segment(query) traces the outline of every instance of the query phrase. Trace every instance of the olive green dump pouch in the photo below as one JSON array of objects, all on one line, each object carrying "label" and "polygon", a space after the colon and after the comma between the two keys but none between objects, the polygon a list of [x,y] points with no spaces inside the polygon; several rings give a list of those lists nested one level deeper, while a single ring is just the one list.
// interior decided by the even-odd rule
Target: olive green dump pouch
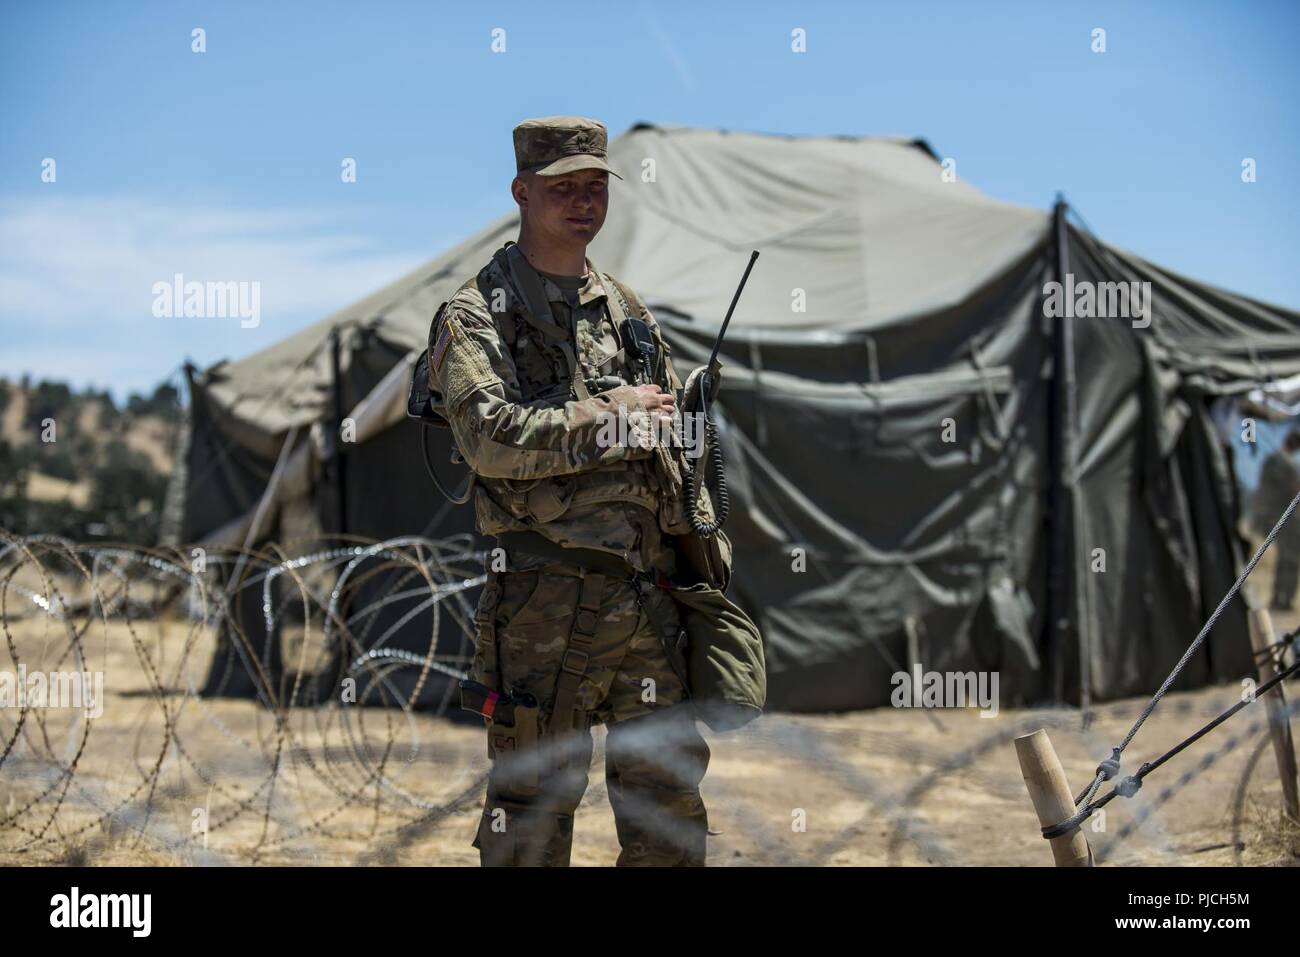
[{"label": "olive green dump pouch", "polygon": [[740,728],[761,714],[766,698],[766,672],[761,636],[756,625],[717,588],[706,582],[672,588],[668,593],[677,603],[683,624],[689,636],[688,670],[690,690],[697,714],[713,731],[722,732]]}]

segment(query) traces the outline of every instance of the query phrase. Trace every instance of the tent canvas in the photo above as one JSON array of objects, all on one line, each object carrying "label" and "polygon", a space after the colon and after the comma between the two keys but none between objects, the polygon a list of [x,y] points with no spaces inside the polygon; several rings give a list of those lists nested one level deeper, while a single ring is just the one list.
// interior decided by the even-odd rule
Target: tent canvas
[{"label": "tent canvas", "polygon": [[[922,141],[855,137],[792,137],[640,124],[610,143],[610,161],[626,178],[612,183],[611,215],[590,253],[593,262],[634,286],[658,317],[680,367],[703,362],[750,248],[763,253],[727,335],[720,414],[733,505],[727,530],[738,553],[733,595],[765,633],[772,708],[823,711],[885,705],[893,674],[916,662],[933,671],[999,670],[1003,701],[1102,700],[1154,690],[1236,576],[1241,560],[1230,462],[1209,420],[1208,399],[1300,373],[1300,315],[1181,276],[1111,246],[1053,213],[1002,203],[942,176],[938,159]],[[275,533],[284,515],[309,509],[324,529],[368,536],[469,533],[473,512],[442,502],[419,463],[419,427],[402,419],[406,381],[435,309],[519,227],[512,213],[383,289],[252,356],[193,375],[184,539],[237,545]],[[1117,318],[1048,318],[1044,287],[1068,274],[1075,283],[1150,282],[1150,325]],[[1251,664],[1241,603],[1226,613],[1177,686],[1238,678]],[[338,458],[331,437],[341,411],[357,421],[356,439]],[[430,631],[427,617],[391,641],[420,649]],[[434,461],[447,462],[447,435],[434,435]]]}]

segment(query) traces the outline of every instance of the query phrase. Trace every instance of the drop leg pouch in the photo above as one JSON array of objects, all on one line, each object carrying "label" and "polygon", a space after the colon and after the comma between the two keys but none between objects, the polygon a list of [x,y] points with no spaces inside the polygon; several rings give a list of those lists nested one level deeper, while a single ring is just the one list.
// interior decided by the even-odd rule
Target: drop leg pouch
[{"label": "drop leg pouch", "polygon": [[540,793],[540,782],[545,770],[543,765],[547,757],[543,743],[539,741],[539,710],[537,706],[517,704],[514,708],[514,725],[505,725],[494,722],[489,722],[489,756],[496,766],[494,771],[504,792],[521,796],[534,796]]}]

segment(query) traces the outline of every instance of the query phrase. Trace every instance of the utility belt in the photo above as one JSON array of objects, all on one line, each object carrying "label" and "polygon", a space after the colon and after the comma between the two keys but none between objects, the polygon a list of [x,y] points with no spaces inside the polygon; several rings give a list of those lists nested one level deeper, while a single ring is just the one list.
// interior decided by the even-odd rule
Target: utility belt
[{"label": "utility belt", "polygon": [[[731,544],[721,530],[706,539],[691,535],[676,537],[680,573],[672,580],[658,571],[639,572],[616,555],[592,549],[563,547],[534,532],[501,533],[497,541],[505,548],[584,567],[584,588],[593,575],[600,577],[602,587],[606,576],[629,582],[637,593],[638,601],[660,638],[669,660],[698,716],[716,732],[735,730],[760,715],[766,700],[766,667],[761,635],[753,621],[723,593],[730,579]],[[560,705],[571,708],[572,697],[563,699],[557,694],[555,715],[567,714]],[[565,653],[567,661],[578,639],[579,629],[576,625]],[[566,672],[562,671],[559,687],[564,688]],[[572,678],[574,691],[582,675]]]},{"label": "utility belt", "polygon": [[[628,583],[636,592],[638,604],[657,631],[670,663],[689,697],[687,670],[688,634],[671,613],[668,577],[656,570],[641,572],[617,555],[594,549],[562,546],[533,531],[501,532],[496,541],[508,553],[520,553],[578,567],[582,583],[578,605],[562,660],[547,736],[556,737],[573,730],[586,730],[589,715],[577,707],[577,697],[594,641],[604,587],[610,580]],[[466,679],[461,681],[461,707],[485,717],[489,724],[490,755],[495,760],[517,756],[537,743],[542,734],[538,725],[538,707],[531,695],[517,695],[501,687],[494,621],[489,614],[479,621],[480,640],[486,645],[484,659],[495,688]],[[521,780],[515,783],[525,789],[536,785],[541,762],[537,758],[512,761],[519,766]]]},{"label": "utility belt", "polygon": [[[561,698],[567,675],[574,674],[570,664],[583,666],[572,679],[574,695],[585,668],[587,647],[594,637],[595,617],[599,611],[600,592],[608,579],[626,582],[635,590],[639,607],[645,612],[665,648],[669,662],[682,684],[686,695],[690,695],[686,661],[688,653],[688,638],[686,630],[672,620],[670,592],[674,585],[662,571],[652,569],[642,572],[617,555],[595,549],[559,545],[539,533],[528,531],[511,531],[497,535],[497,542],[508,553],[519,552],[581,567],[584,582],[582,596],[594,591],[594,605],[587,609],[580,598],[578,615],[565,652],[555,707],[556,718],[563,724],[565,715],[572,706],[567,697]],[[583,618],[584,611],[592,612],[591,631],[586,631],[587,620]],[[576,650],[581,656],[581,661],[569,662]],[[598,585],[592,581],[593,577],[599,579]]]},{"label": "utility belt", "polygon": [[561,563],[576,565],[588,570],[598,572],[609,578],[620,580],[641,577],[667,588],[667,577],[656,571],[640,572],[629,562],[614,553],[591,548],[563,546],[537,532],[520,530],[502,532],[496,536],[497,543],[507,554],[520,553]]}]

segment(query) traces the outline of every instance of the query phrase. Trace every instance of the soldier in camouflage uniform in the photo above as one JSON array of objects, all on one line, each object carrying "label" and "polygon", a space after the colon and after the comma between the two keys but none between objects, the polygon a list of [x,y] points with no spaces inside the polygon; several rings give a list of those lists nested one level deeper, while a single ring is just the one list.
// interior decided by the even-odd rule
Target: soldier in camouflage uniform
[{"label": "soldier in camouflage uniform", "polygon": [[[593,267],[585,250],[603,224],[608,197],[607,133],[602,124],[573,116],[526,120],[513,131],[518,170],[511,191],[522,212],[519,242],[505,246],[438,311],[429,333],[430,386],[441,394],[457,445],[476,476],[474,503],[478,532],[498,537],[477,611],[476,655],[470,676],[514,701],[512,720],[488,718],[491,771],[476,841],[483,865],[569,864],[574,813],[587,786],[594,723],[606,723],[606,778],[624,865],[703,865],[707,817],[698,789],[710,756],[688,703],[683,661],[669,653],[662,637],[681,631],[676,606],[659,587],[677,571],[671,533],[683,531],[680,474],[664,447],[644,433],[672,414],[680,383],[654,318],[630,289]],[[619,331],[626,315],[640,316],[652,332],[659,356],[650,369],[631,353]],[[609,422],[618,415],[635,427],[629,440],[610,442]]]}]

